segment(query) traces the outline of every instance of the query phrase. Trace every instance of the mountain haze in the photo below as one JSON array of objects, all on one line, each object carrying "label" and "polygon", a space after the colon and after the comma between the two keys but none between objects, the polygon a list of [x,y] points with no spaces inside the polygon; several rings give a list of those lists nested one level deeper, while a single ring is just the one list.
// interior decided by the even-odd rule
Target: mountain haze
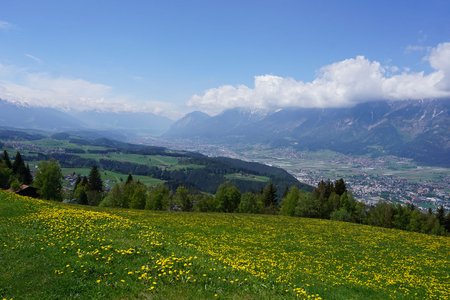
[{"label": "mountain haze", "polygon": [[37,129],[53,131],[64,130],[69,130],[82,128],[85,126],[80,121],[70,115],[55,109],[40,107],[35,107],[13,103],[0,99],[0,126],[5,126],[17,128]]},{"label": "mountain haze", "polygon": [[61,131],[81,130],[114,131],[119,131],[131,133],[143,133],[156,136],[166,131],[173,122],[168,118],[149,113],[117,112],[83,111],[84,112],[63,111],[51,108],[43,107],[35,107],[28,105],[16,103],[0,99],[0,126],[5,126],[15,128],[37,129],[56,132]]},{"label": "mountain haze", "polygon": [[144,133],[152,135],[158,135],[169,129],[170,125],[173,123],[170,119],[150,113],[130,112],[109,112],[87,111],[82,112],[76,112],[72,113],[72,116],[79,120],[88,128],[100,130],[113,130],[128,131],[136,133]]}]

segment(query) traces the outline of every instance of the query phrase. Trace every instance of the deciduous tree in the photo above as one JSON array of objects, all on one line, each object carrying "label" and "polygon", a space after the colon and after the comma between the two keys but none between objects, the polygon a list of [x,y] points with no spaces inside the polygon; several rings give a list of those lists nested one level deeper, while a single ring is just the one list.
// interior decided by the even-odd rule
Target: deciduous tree
[{"label": "deciduous tree", "polygon": [[34,183],[35,186],[38,190],[39,195],[44,199],[60,201],[62,200],[62,174],[61,169],[59,163],[55,160],[50,160],[46,161],[41,161],[38,166]]},{"label": "deciduous tree", "polygon": [[215,196],[220,204],[220,210],[224,212],[235,212],[237,209],[240,201],[241,195],[240,191],[237,188],[237,187],[228,182],[220,185],[217,190]]},{"label": "deciduous tree", "polygon": [[242,213],[261,213],[263,209],[264,205],[263,204],[261,195],[259,193],[258,195],[253,193],[247,192],[248,193],[244,193],[241,197],[241,200],[239,204],[238,211]]},{"label": "deciduous tree", "polygon": [[295,214],[295,209],[298,204],[300,193],[299,189],[297,188],[298,187],[292,186],[289,190],[286,196],[282,201],[281,204],[280,213],[284,215],[294,216]]}]

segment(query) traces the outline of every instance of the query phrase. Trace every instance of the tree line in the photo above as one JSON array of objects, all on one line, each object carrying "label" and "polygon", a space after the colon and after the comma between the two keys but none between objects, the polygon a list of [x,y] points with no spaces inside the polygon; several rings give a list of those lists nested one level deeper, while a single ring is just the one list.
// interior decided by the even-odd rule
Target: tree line
[{"label": "tree line", "polygon": [[348,190],[343,179],[339,179],[334,182],[322,180],[312,192],[303,191],[294,186],[283,193],[283,197],[279,198],[274,184],[270,181],[260,192],[248,192],[242,193],[237,186],[230,182],[225,182],[220,185],[214,194],[202,193],[180,185],[174,191],[164,184],[148,188],[130,175],[126,181],[115,185],[100,203],[99,206],[172,211],[186,211],[238,213],[277,214],[292,216],[327,219],[357,223],[440,235],[444,235],[450,232],[450,212],[446,215],[443,206],[439,207],[434,214],[431,210],[423,212],[415,206],[380,202],[374,206],[369,206],[356,200]]},{"label": "tree line", "polygon": [[411,231],[441,235],[449,234],[450,230],[450,211],[446,215],[442,204],[434,214],[430,208],[427,212],[423,212],[418,208],[411,204],[406,205],[398,203],[396,204],[382,201],[373,206],[365,204],[354,199],[352,195],[347,189],[343,179],[339,179],[334,182],[328,181],[321,181],[312,193],[304,192],[293,186],[282,200],[280,208],[280,214],[293,216],[319,218],[336,220],[390,228],[394,228]]},{"label": "tree line", "polygon": [[33,179],[29,165],[25,164],[24,160],[19,152],[16,152],[15,158],[12,163],[7,151],[5,150],[0,157],[0,188],[5,189],[11,188],[15,190],[19,189],[22,184],[28,185],[32,183]]},{"label": "tree line", "polygon": [[[395,204],[384,202],[380,202],[374,206],[369,206],[356,200],[348,190],[343,179],[333,181],[321,181],[312,192],[303,191],[294,185],[280,194],[275,185],[270,181],[257,192],[242,192],[234,183],[226,181],[220,184],[215,193],[205,193],[183,185],[172,188],[166,184],[148,187],[129,174],[126,181],[115,184],[110,191],[105,191],[98,166],[93,165],[88,176],[78,176],[73,188],[64,196],[79,204],[108,207],[173,211],[189,211],[208,212],[274,214],[303,217],[328,219],[391,228],[441,235],[448,234],[450,230],[450,211],[446,214],[444,209],[441,205],[433,214],[431,210],[424,212],[412,205]],[[31,174],[29,166],[24,162],[18,151],[13,163],[9,158],[9,154],[5,150],[0,158],[0,187],[5,189],[24,184],[32,184],[36,187],[41,198],[59,201],[63,201],[62,174],[59,163],[55,160],[42,161],[38,164],[34,180]]]}]

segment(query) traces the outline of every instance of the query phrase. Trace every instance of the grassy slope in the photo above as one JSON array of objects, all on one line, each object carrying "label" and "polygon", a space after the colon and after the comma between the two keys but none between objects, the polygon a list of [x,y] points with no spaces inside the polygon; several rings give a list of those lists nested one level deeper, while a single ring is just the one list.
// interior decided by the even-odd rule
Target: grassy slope
[{"label": "grassy slope", "polygon": [[229,174],[225,175],[225,179],[226,178],[229,180],[243,180],[250,181],[265,182],[269,182],[270,180],[270,178],[266,176],[260,176],[248,174],[234,173],[233,174]]},{"label": "grassy slope", "polygon": [[80,157],[94,159],[96,160],[105,159],[123,162],[128,162],[140,164],[145,165],[151,167],[158,167],[170,170],[174,170],[190,168],[202,168],[205,166],[194,164],[184,164],[180,163],[180,159],[176,157],[168,156],[156,155],[152,155],[130,154],[118,152],[111,152],[113,153],[101,154],[97,154],[89,153],[79,154]]},{"label": "grassy slope", "polygon": [[[109,180],[111,185],[118,183],[122,181],[126,181],[128,174],[124,174],[110,171],[101,170],[102,181]],[[155,186],[164,183],[164,181],[156,178],[154,178],[147,176],[135,175],[132,177],[136,180],[138,180],[148,186]],[[73,173],[78,174],[82,176],[88,176],[92,168],[62,168],[63,175],[68,175]]]},{"label": "grassy slope", "polygon": [[450,238],[321,220],[258,215],[176,213],[92,208],[34,200],[0,191],[0,297],[20,299],[103,298],[188,299],[275,299],[304,298],[318,294],[325,299],[385,299],[389,297],[403,299],[448,298],[450,294],[448,275],[450,271]]}]

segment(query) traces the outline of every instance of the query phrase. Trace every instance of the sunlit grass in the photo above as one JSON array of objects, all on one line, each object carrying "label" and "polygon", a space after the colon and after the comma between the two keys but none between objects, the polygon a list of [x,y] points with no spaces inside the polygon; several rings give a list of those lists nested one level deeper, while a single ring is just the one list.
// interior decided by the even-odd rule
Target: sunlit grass
[{"label": "sunlit grass", "polygon": [[0,192],[0,298],[30,299],[93,298],[194,299],[305,299],[312,298],[335,299],[448,299],[450,295],[450,238],[323,220],[257,215],[178,213],[93,208],[42,201]]}]

